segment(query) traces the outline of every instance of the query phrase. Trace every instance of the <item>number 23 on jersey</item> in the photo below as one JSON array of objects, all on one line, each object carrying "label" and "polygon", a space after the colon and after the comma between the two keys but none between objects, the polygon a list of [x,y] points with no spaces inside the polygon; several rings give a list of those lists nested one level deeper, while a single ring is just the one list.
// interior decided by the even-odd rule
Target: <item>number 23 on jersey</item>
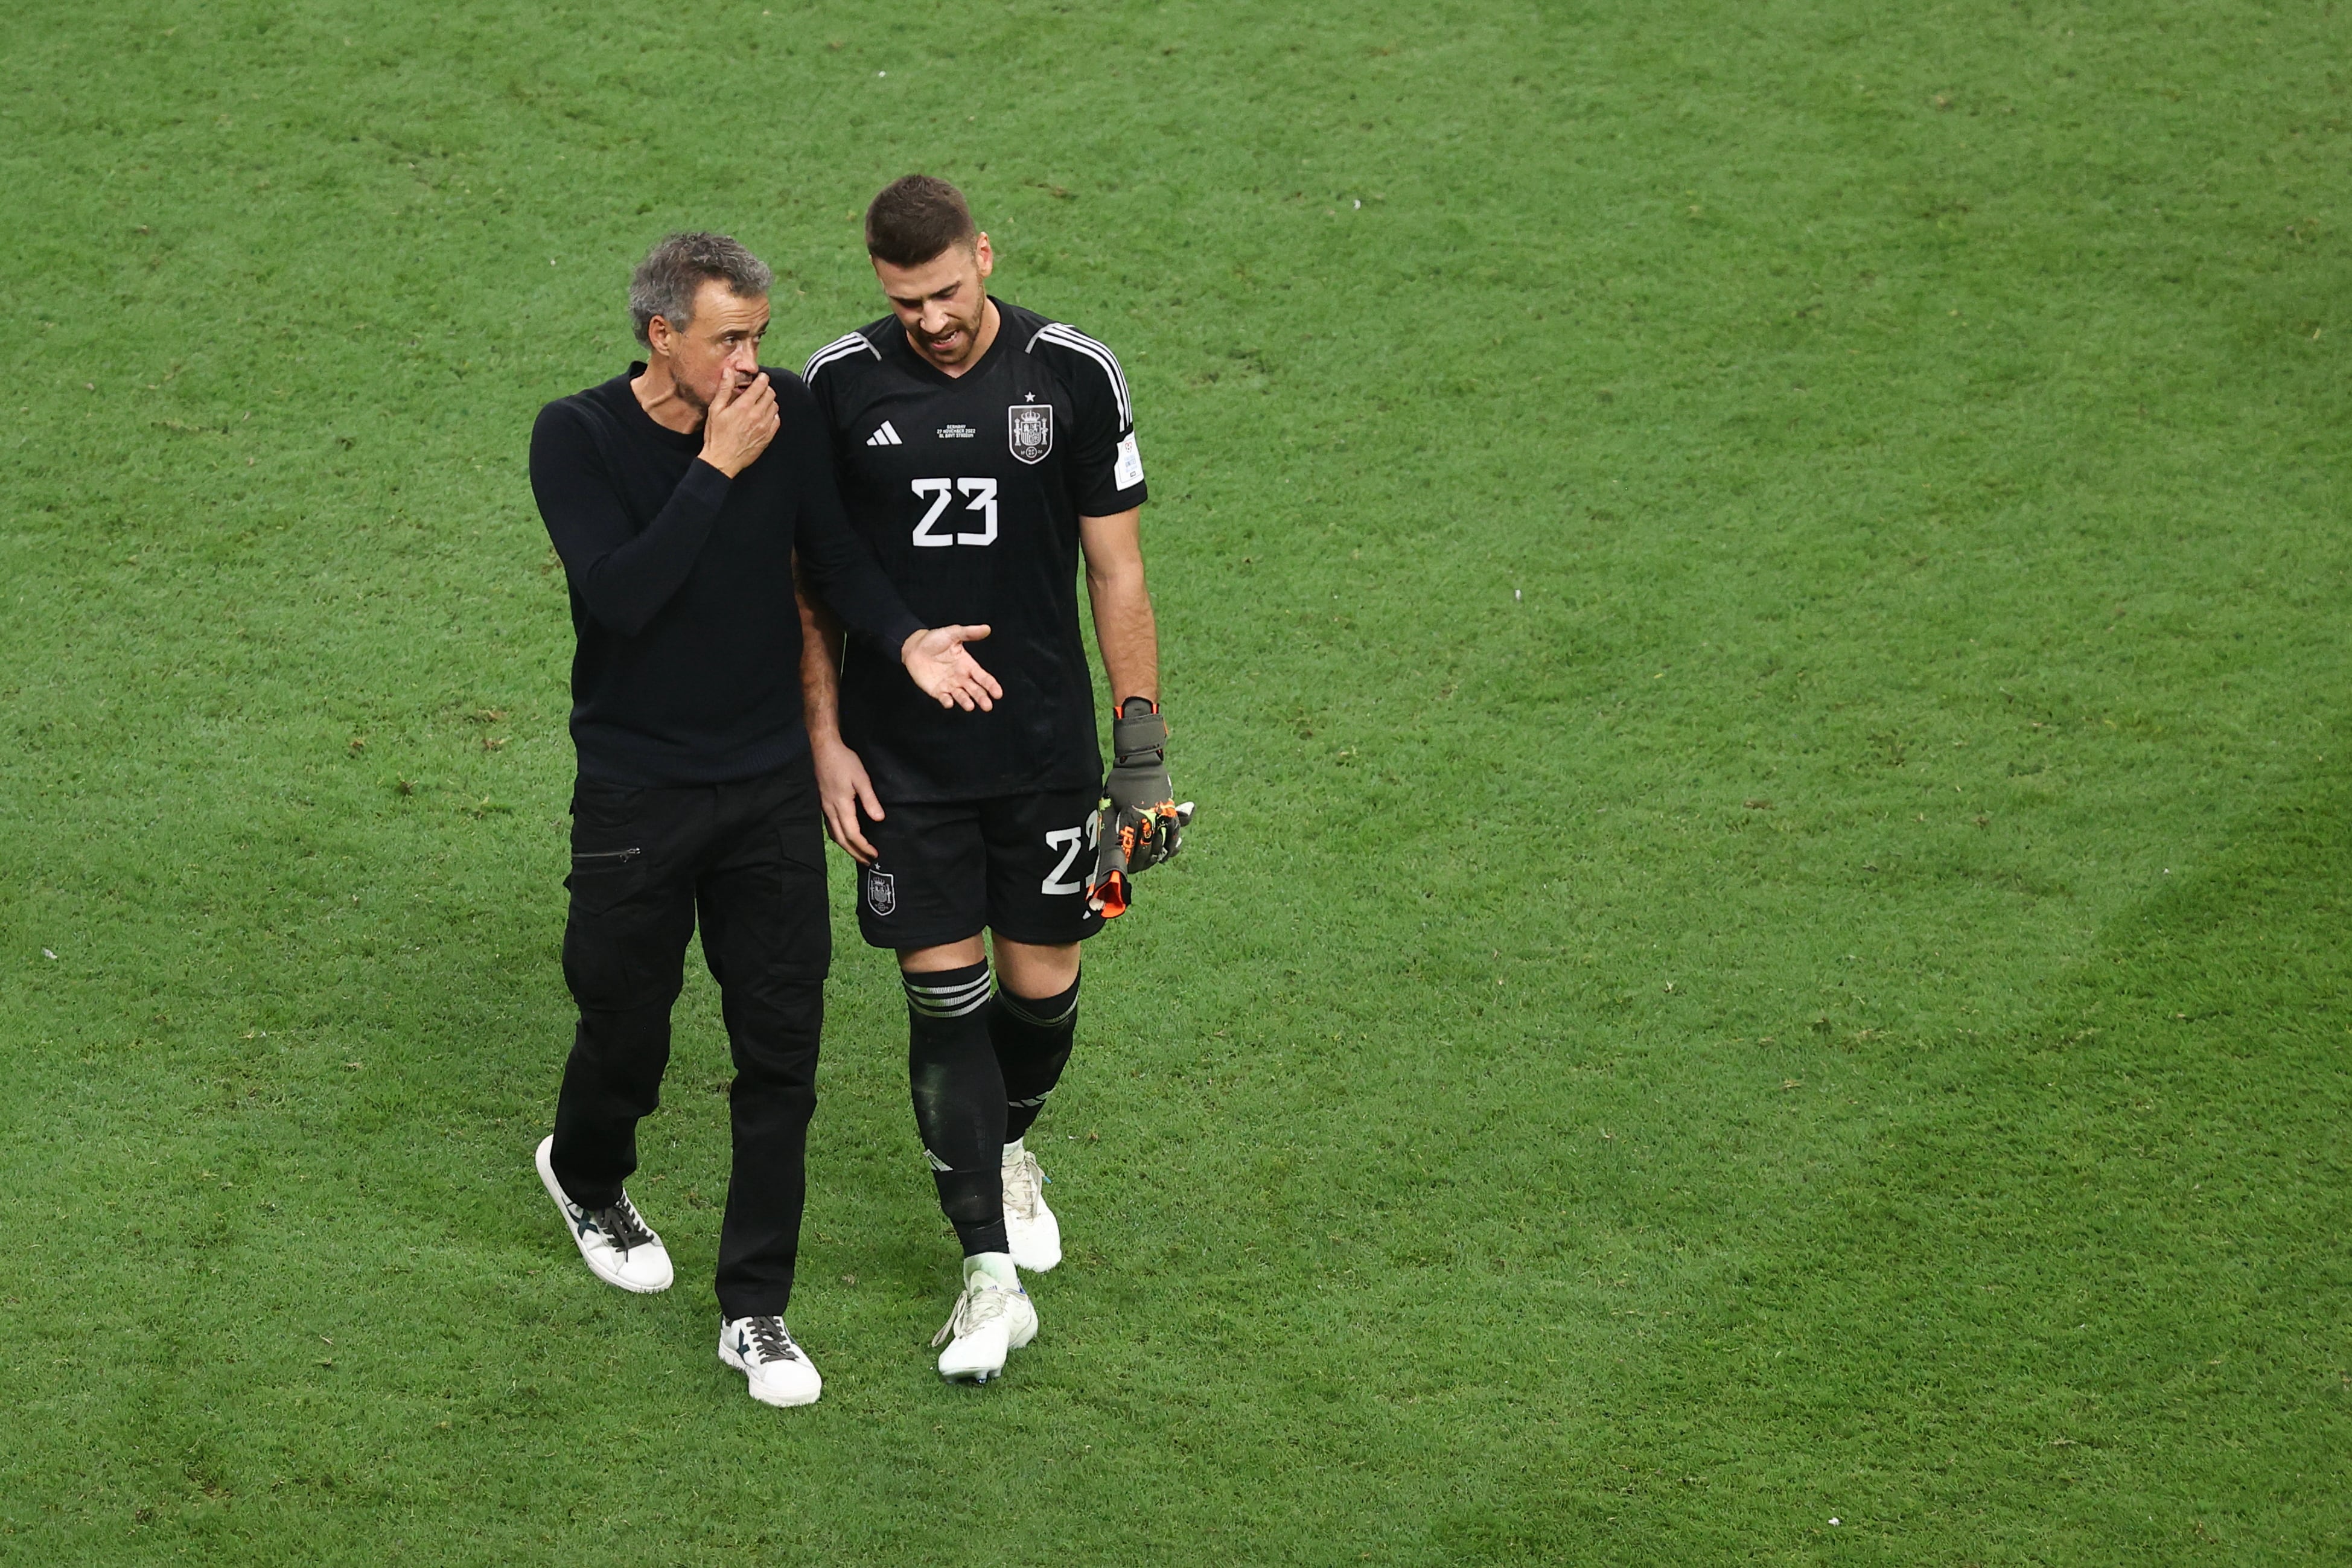
[{"label": "number 23 on jersey", "polygon": [[[914,479],[909,484],[915,496],[929,500],[929,509],[914,527],[911,542],[916,547],[987,546],[998,537],[997,480],[992,478]],[[959,493],[965,500],[961,511],[980,514],[979,531],[940,531],[938,528]],[[961,516],[954,521],[960,524],[967,521]]]}]

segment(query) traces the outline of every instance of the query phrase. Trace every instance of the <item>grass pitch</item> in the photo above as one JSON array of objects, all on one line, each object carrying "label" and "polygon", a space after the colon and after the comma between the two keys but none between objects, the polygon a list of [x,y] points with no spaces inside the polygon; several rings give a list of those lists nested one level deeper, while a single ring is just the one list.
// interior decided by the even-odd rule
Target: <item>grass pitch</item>
[{"label": "grass pitch", "polygon": [[[0,47],[8,463],[0,471],[0,1025],[13,1082],[0,1111],[12,1268],[0,1292],[0,1560],[30,1563],[2289,1563],[2352,1557],[2347,1025],[2347,125],[2343,18],[2320,5],[1150,5],[548,7],[27,2]],[[999,291],[1112,342],[1137,390],[1180,789],[1202,804],[1191,850],[1093,950],[1079,1058],[1041,1131],[1072,1258],[1037,1287],[1046,1331],[1000,1387],[943,1388],[929,1366],[953,1272],[906,1110],[896,984],[844,923],[796,1326],[828,1379],[813,1410],[758,1407],[711,1354],[725,1058],[708,982],[692,985],[638,1197],[679,1256],[679,1289],[635,1300],[594,1286],[555,1230],[530,1170],[568,1032],[559,972],[568,626],[522,468],[531,412],[625,363],[626,268],[665,229],[727,227],[779,266],[776,363],[878,313],[853,216],[880,182],[917,166],[961,180],[1005,256]]]}]

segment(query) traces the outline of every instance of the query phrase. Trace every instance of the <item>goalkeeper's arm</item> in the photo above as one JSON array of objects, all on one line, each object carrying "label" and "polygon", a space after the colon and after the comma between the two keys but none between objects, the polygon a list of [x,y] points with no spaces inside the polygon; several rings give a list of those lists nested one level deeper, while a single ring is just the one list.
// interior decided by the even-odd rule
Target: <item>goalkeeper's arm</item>
[{"label": "goalkeeper's arm", "polygon": [[1130,697],[1140,697],[1156,706],[1160,697],[1156,622],[1146,583],[1139,535],[1139,508],[1103,517],[1079,518],[1087,584],[1097,639],[1115,708]]},{"label": "goalkeeper's arm", "polygon": [[1139,538],[1139,510],[1132,508],[1119,514],[1079,519],[1087,586],[1097,643],[1115,704],[1113,725],[1114,755],[1102,817],[1097,871],[1088,889],[1090,901],[1106,915],[1117,915],[1128,905],[1130,875],[1176,852],[1179,829],[1192,813],[1173,802],[1165,759],[1165,725],[1160,715],[1156,623],[1146,583]]}]

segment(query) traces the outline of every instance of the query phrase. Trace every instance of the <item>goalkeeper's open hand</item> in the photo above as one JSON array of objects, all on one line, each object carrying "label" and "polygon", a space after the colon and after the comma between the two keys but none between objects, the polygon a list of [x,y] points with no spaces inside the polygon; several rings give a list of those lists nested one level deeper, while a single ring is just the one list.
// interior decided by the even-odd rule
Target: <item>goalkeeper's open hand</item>
[{"label": "goalkeeper's open hand", "polygon": [[1155,703],[1133,696],[1124,700],[1112,726],[1114,761],[1106,783],[1099,820],[1097,868],[1087,889],[1089,908],[1109,919],[1122,913],[1132,900],[1131,877],[1178,853],[1182,829],[1194,815],[1192,803],[1176,804],[1165,759],[1167,726]]}]

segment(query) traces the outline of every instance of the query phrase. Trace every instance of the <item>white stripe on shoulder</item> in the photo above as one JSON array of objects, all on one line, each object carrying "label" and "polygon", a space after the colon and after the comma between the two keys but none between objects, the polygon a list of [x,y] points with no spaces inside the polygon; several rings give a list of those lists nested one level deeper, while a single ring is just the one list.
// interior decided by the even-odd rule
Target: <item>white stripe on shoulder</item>
[{"label": "white stripe on shoulder", "polygon": [[1116,356],[1108,347],[1061,322],[1048,322],[1033,336],[1026,351],[1034,353],[1036,344],[1042,341],[1072,350],[1094,359],[1104,370],[1111,384],[1118,411],[1120,430],[1124,431],[1133,425],[1131,402],[1127,383]]},{"label": "white stripe on shoulder", "polygon": [[879,352],[861,332],[852,332],[825,344],[812,354],[803,373],[803,382],[814,378],[818,370],[840,359],[850,356],[862,350],[880,359]]}]

